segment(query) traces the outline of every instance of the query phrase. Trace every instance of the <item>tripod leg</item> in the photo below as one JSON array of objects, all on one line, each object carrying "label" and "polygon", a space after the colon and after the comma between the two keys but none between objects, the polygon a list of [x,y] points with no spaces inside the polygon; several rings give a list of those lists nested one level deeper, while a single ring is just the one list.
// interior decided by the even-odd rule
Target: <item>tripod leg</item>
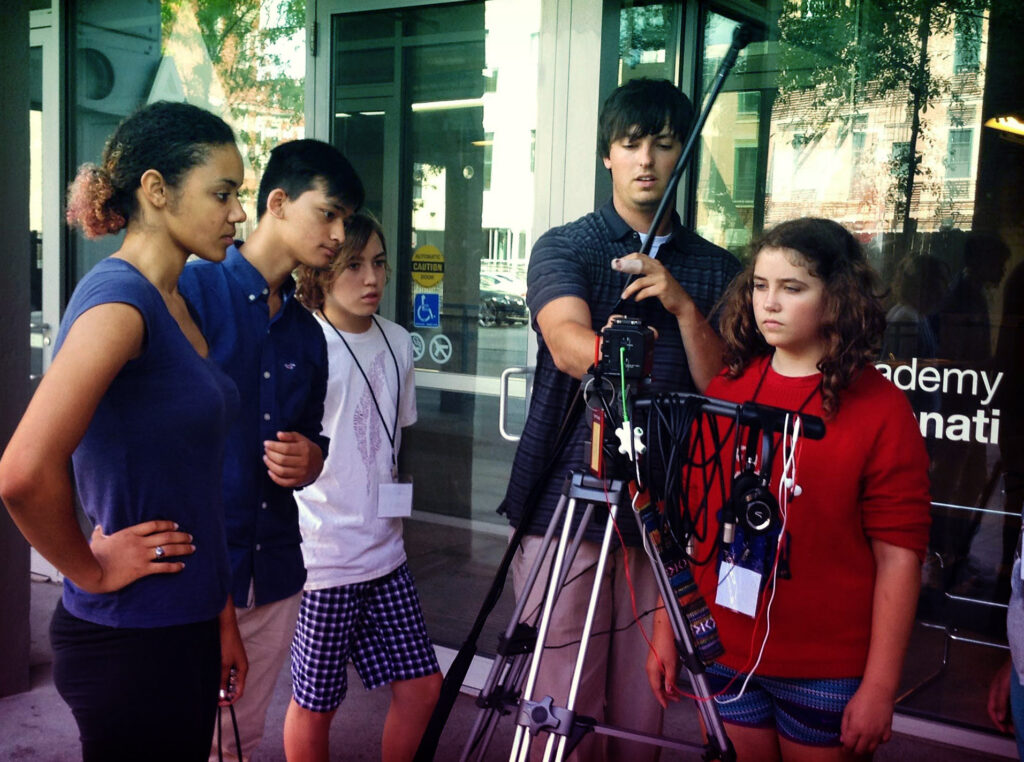
[{"label": "tripod leg", "polygon": [[[616,502],[609,504],[609,514],[607,519],[590,598],[584,622],[583,632],[567,700],[567,709],[573,712],[578,693],[599,596],[612,535],[614,528],[618,506]],[[563,762],[569,736],[561,735],[558,740],[555,762]],[[545,761],[549,758],[546,752]]]},{"label": "tripod leg", "polygon": [[[559,542],[556,548],[554,566],[556,572],[550,575],[549,583],[542,610],[535,648],[522,697],[522,701],[530,700],[536,682],[548,630],[550,625],[553,607],[558,595],[559,584],[566,555],[573,516],[575,512],[576,501],[573,497],[568,500]],[[529,751],[530,735],[523,724],[517,724],[510,756],[510,762],[525,762]],[[542,563],[544,553],[538,556]]]},{"label": "tripod leg", "polygon": [[[507,626],[501,637],[499,648],[478,699],[481,709],[464,746],[459,762],[468,762],[475,749],[480,756],[485,753],[495,725],[503,712],[498,704],[514,695],[522,685],[522,658],[515,653],[513,644],[521,632],[520,624],[529,592],[533,587],[543,566],[545,553],[541,553],[531,566],[524,584],[525,594],[518,596]],[[568,495],[561,495],[541,541],[541,546],[544,550],[549,547],[568,502]]]},{"label": "tripod leg", "polygon": [[640,517],[636,515],[644,540],[644,547],[651,564],[679,650],[681,662],[688,672],[692,688],[697,699],[696,704],[714,754],[713,758],[718,758],[730,762],[735,756],[708,684],[703,664],[697,655],[696,642],[689,623],[679,606],[665,567],[657,553],[651,548],[649,538]]},{"label": "tripod leg", "polygon": [[[588,503],[572,542],[564,556],[561,570],[551,560],[552,541],[569,501],[569,493],[571,482],[567,479],[566,490],[558,501],[545,533],[539,543],[539,552],[531,563],[521,587],[517,586],[516,605],[505,630],[499,639],[498,655],[493,663],[477,702],[481,709],[463,749],[459,762],[468,762],[475,753],[477,759],[482,759],[498,721],[519,698],[529,660],[529,653],[535,648],[537,615],[524,613],[531,599],[531,594],[544,567],[551,567],[550,575],[558,579],[558,591],[560,592],[583,539],[593,511],[593,506]],[[543,603],[543,595],[536,605],[539,610]]]},{"label": "tripod leg", "polygon": [[543,565],[546,552],[552,541],[556,529],[569,501],[568,495],[563,494],[559,499],[547,528],[543,537],[541,546],[542,550],[532,564],[523,587],[523,594],[517,597],[516,603],[508,626],[505,633],[507,637],[511,637],[516,626],[521,620],[529,592],[535,584]]}]

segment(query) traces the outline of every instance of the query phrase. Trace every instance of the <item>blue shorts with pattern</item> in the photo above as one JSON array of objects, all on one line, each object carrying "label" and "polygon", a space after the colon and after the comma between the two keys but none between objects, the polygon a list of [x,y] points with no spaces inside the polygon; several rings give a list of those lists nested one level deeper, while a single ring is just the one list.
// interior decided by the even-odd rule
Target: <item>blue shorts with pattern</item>
[{"label": "blue shorts with pattern", "polygon": [[799,679],[764,677],[755,675],[751,678],[742,696],[736,699],[747,676],[715,662],[707,668],[707,677],[711,693],[718,694],[715,699],[723,722],[749,727],[775,729],[779,736],[802,745],[828,747],[840,746],[841,724],[845,707],[861,684],[861,678],[811,679]]},{"label": "blue shorts with pattern", "polygon": [[347,694],[347,664],[352,661],[367,691],[393,682],[418,678],[440,671],[432,643],[427,633],[419,600],[409,568],[404,562],[397,570],[376,580],[331,588],[304,592],[296,630],[291,647],[291,673],[294,698],[299,705],[311,711],[326,712],[336,710]]}]

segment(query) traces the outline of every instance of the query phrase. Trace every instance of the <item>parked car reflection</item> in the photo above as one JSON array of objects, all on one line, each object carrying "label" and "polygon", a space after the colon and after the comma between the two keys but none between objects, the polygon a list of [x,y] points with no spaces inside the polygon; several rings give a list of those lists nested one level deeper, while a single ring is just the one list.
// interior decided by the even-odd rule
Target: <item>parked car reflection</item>
[{"label": "parked car reflection", "polygon": [[485,327],[528,322],[529,317],[525,299],[526,284],[508,275],[497,273],[481,273],[479,286],[480,304],[478,319],[480,325]]}]

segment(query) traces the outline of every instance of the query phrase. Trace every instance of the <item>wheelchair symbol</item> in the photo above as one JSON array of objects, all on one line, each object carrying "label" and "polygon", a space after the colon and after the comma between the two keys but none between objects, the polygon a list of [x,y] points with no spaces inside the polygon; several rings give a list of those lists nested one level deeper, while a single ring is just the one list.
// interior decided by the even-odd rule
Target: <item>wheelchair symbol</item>
[{"label": "wheelchair symbol", "polygon": [[439,304],[440,297],[439,294],[433,293],[420,293],[415,296],[414,305],[414,327],[440,327]]}]

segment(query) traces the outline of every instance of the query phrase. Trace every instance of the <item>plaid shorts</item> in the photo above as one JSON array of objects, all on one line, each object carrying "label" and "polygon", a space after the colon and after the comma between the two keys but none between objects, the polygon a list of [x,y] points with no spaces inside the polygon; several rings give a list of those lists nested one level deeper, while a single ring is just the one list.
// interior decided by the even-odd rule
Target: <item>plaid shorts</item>
[{"label": "plaid shorts", "polygon": [[811,746],[834,747],[841,745],[840,739],[842,718],[846,705],[860,686],[861,678],[808,679],[773,678],[754,675],[750,680],[742,696],[736,699],[747,676],[715,662],[707,667],[706,673],[711,693],[726,692],[715,698],[721,718],[725,722],[747,727],[772,728],[782,737],[799,744]]},{"label": "plaid shorts", "polygon": [[438,672],[439,668],[431,641],[427,634],[419,599],[408,566],[404,562],[398,569],[383,577],[367,582],[304,592],[295,633],[291,647],[291,673],[294,698],[299,705],[311,711],[326,712],[336,710],[347,694],[347,663],[352,662],[367,690],[397,681],[414,679]]}]

